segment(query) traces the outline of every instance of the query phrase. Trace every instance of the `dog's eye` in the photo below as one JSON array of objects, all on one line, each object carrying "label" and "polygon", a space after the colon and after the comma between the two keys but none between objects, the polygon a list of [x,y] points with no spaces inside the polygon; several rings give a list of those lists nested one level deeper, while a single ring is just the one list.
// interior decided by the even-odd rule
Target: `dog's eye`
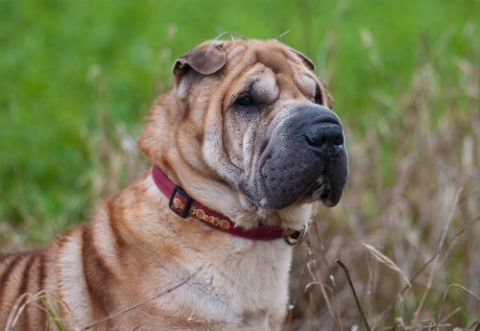
[{"label": "dog's eye", "polygon": [[255,105],[255,102],[250,94],[243,94],[245,95],[240,95],[235,101],[235,105],[240,106],[251,106]]}]

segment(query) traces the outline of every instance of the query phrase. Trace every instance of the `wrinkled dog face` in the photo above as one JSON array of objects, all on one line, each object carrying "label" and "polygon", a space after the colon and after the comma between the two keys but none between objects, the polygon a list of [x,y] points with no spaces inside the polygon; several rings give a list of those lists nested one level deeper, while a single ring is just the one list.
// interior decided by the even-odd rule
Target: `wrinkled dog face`
[{"label": "wrinkled dog face", "polygon": [[334,206],[339,200],[347,178],[348,164],[344,141],[343,131],[339,118],[327,106],[328,95],[321,83],[315,76],[306,60],[291,50],[282,49],[275,52],[268,50],[263,53],[258,53],[258,64],[237,76],[235,87],[228,94],[228,99],[224,106],[225,126],[229,128],[225,132],[235,148],[227,151],[228,156],[242,172],[239,188],[259,207],[278,210],[298,202],[310,201],[320,199],[328,206]]},{"label": "wrinkled dog face", "polygon": [[[181,154],[188,157],[189,167],[193,169],[209,168],[212,172],[207,176],[219,178],[243,195],[243,199],[258,209],[269,210],[279,210],[295,204],[309,202],[320,199],[326,206],[333,206],[339,201],[348,175],[348,165],[342,126],[338,117],[328,106],[328,93],[313,71],[313,64],[303,55],[276,41],[237,40],[233,41],[210,41],[198,46],[178,60],[174,69],[179,102],[178,127],[171,129],[178,132],[177,145]],[[178,142],[185,135],[191,136],[188,146]],[[197,166],[197,162],[203,162],[207,165]],[[195,155],[200,149],[201,155]]]}]

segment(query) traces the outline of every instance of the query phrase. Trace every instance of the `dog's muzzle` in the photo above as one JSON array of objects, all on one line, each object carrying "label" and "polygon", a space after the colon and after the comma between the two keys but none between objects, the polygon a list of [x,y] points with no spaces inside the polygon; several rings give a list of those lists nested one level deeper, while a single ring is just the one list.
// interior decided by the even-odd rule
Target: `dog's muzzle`
[{"label": "dog's muzzle", "polygon": [[260,206],[269,209],[282,209],[302,199],[306,201],[321,200],[326,206],[333,206],[339,201],[348,176],[348,161],[345,147],[343,129],[338,116],[329,109],[319,106],[306,106],[295,109],[290,115],[279,122],[274,129],[269,142],[262,155],[257,174],[257,182],[260,198]]}]

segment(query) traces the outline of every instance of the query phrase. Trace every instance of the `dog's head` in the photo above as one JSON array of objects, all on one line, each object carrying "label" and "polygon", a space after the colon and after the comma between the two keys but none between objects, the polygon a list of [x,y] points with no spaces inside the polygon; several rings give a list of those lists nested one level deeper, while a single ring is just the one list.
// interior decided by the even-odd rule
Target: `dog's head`
[{"label": "dog's head", "polygon": [[172,88],[156,102],[151,113],[151,118],[140,140],[140,145],[154,163],[158,165],[196,198],[208,206],[218,209],[234,219],[242,210],[263,215],[281,214],[283,210],[289,210],[320,199],[326,206],[334,206],[339,200],[348,177],[348,162],[342,126],[338,117],[329,107],[330,96],[325,87],[315,76],[313,63],[302,54],[276,41],[237,40],[233,41],[208,41],[196,47],[178,59],[173,68],[175,78]]}]

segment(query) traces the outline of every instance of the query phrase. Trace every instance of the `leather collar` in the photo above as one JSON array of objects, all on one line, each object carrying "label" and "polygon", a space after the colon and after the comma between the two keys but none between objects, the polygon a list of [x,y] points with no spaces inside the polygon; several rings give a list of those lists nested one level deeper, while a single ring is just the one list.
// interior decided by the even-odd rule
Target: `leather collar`
[{"label": "leather collar", "polygon": [[254,240],[273,240],[282,238],[290,245],[296,245],[302,242],[307,232],[307,225],[300,231],[287,229],[277,226],[268,226],[262,225],[249,229],[244,229],[236,224],[227,217],[201,204],[190,197],[183,188],[173,183],[163,172],[157,165],[152,166],[152,177],[157,187],[165,196],[169,198],[169,207],[174,213],[183,218],[190,217],[196,219],[213,228],[237,236]]}]

